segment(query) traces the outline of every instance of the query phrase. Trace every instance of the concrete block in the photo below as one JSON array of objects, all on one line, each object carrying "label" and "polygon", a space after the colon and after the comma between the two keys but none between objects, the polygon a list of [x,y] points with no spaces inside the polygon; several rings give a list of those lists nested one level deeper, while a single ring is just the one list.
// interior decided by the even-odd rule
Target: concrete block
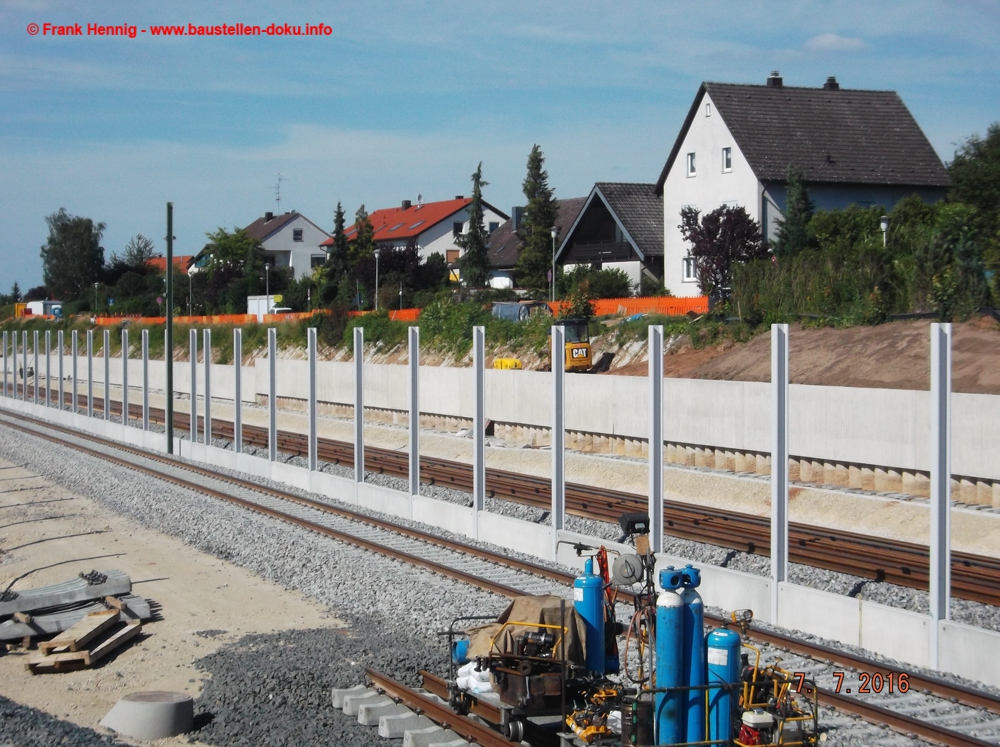
[{"label": "concrete block", "polygon": [[784,627],[808,632],[829,639],[856,646],[861,646],[860,623],[860,600],[782,582],[779,586],[778,624]]},{"label": "concrete block", "polygon": [[929,663],[929,642],[930,620],[928,616],[867,601],[861,601],[861,647],[912,665],[926,667]]},{"label": "concrete block", "polygon": [[333,707],[341,709],[344,707],[344,699],[349,696],[356,695],[366,692],[375,692],[363,685],[359,685],[349,688],[332,688],[332,703]]},{"label": "concrete block", "polygon": [[357,484],[357,499],[360,506],[401,518],[409,518],[410,506],[408,494],[403,492],[368,483]]},{"label": "concrete block", "polygon": [[454,732],[435,726],[423,729],[407,731],[404,735],[403,747],[450,747],[469,744]]},{"label": "concrete block", "polygon": [[862,481],[862,468],[855,465],[850,465],[848,468],[848,487],[856,489],[862,489],[863,486]]},{"label": "concrete block", "polygon": [[549,549],[551,545],[551,528],[498,514],[487,513],[480,515],[479,528],[479,541],[490,543],[528,554],[535,554],[549,559]]},{"label": "concrete block", "polygon": [[359,713],[359,707],[363,704],[383,704],[392,702],[388,697],[374,690],[365,691],[367,692],[346,695],[343,699],[343,710],[346,715],[353,715],[357,716]]},{"label": "concrete block", "polygon": [[363,725],[370,726],[378,726],[381,718],[385,716],[397,715],[409,712],[409,709],[404,705],[387,699],[387,702],[373,703],[364,702],[359,704],[358,711],[358,722]]},{"label": "concrete block", "polygon": [[942,671],[952,672],[966,678],[985,683],[1000,688],[1000,668],[995,664],[1000,658],[1000,633],[948,621],[941,621],[939,625],[940,634],[939,663]]},{"label": "concrete block", "polygon": [[407,713],[380,717],[378,731],[380,737],[391,739],[403,739],[407,731],[429,728],[435,724],[428,718],[408,711]]},{"label": "concrete block", "polygon": [[276,481],[284,483],[305,491],[310,490],[310,473],[308,469],[303,467],[276,461],[271,466],[271,478]]},{"label": "concrete block", "polygon": [[414,496],[413,501],[413,519],[468,537],[473,537],[473,511],[471,507],[463,506],[421,496]]}]

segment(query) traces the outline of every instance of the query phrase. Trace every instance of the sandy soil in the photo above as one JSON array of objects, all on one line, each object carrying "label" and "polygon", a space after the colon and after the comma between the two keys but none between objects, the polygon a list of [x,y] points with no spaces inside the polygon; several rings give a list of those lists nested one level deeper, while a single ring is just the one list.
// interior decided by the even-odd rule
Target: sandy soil
[{"label": "sandy soil", "polygon": [[[929,389],[930,345],[929,320],[895,322],[872,327],[855,327],[844,329],[790,327],[790,373],[792,383],[822,385],[909,389]],[[665,356],[665,376],[721,380],[770,381],[770,335],[761,334],[742,346],[729,342],[708,348],[693,349],[688,342]],[[959,392],[1000,394],[1000,324],[988,316],[953,326],[953,389]],[[609,372],[620,375],[646,375],[647,363],[636,362]]]},{"label": "sandy soil", "polygon": [[[0,586],[33,569],[67,560],[75,561],[35,573],[16,583],[14,590],[54,584],[91,570],[121,569],[133,580],[133,592],[156,603],[159,618],[144,625],[142,636],[91,669],[33,675],[23,665],[34,652],[17,649],[0,656],[0,695],[105,733],[99,722],[123,694],[136,691],[165,690],[200,695],[203,673],[195,668],[194,661],[249,633],[265,633],[298,628],[343,627],[322,605],[262,579],[242,568],[195,550],[173,538],[143,528],[95,503],[0,459]],[[187,736],[156,742],[164,745],[189,744]],[[198,631],[225,631],[215,636],[199,636]]]}]

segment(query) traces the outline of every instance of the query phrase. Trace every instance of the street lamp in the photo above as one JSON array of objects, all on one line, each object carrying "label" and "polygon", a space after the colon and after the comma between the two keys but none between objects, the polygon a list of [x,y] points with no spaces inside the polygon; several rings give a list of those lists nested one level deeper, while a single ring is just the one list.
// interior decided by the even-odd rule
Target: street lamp
[{"label": "street lamp", "polygon": [[189,312],[188,317],[192,316],[192,304],[193,292],[192,277],[190,274],[190,268],[188,268],[189,284]]},{"label": "street lamp", "polygon": [[98,284],[96,281],[94,284],[95,299],[94,306],[94,315],[96,316],[97,314],[98,298],[97,294]]},{"label": "street lamp", "polygon": [[377,311],[378,309],[378,299],[379,277],[379,262],[378,249],[376,248],[374,252],[376,266],[375,285],[375,289],[374,310]]},{"label": "street lamp", "polygon": [[555,285],[556,275],[555,271],[556,245],[557,227],[553,226],[550,230],[552,241],[552,260],[550,286],[551,301],[555,302]]},{"label": "street lamp", "polygon": [[880,218],[880,226],[883,233],[883,247],[885,248],[887,245],[887,234],[889,226],[889,219],[888,215],[882,215]]},{"label": "street lamp", "polygon": [[269,290],[269,273],[270,265],[266,263],[265,266],[266,282],[265,304],[267,308],[268,306],[267,313],[271,313],[270,306],[271,302]]}]

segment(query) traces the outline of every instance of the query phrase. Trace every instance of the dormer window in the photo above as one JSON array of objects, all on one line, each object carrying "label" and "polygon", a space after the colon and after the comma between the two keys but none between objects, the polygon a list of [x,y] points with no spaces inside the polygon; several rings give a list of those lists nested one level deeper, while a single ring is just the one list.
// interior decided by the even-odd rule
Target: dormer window
[{"label": "dormer window", "polygon": [[687,176],[692,177],[696,175],[696,171],[695,152],[687,153],[686,161],[687,167]]}]

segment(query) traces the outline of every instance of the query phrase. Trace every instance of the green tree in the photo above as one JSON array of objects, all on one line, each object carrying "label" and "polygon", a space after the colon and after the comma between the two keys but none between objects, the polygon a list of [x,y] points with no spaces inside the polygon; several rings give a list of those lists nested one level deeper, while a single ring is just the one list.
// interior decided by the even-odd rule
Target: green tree
[{"label": "green tree", "polygon": [[224,269],[236,270],[239,275],[254,273],[263,268],[262,246],[259,241],[249,236],[243,228],[238,228],[231,233],[220,227],[214,232],[205,234],[209,240],[201,252],[208,257],[206,267],[209,277]]},{"label": "green tree", "polygon": [[462,280],[466,287],[480,288],[486,286],[490,266],[487,247],[488,236],[484,222],[482,188],[490,184],[482,180],[482,164],[481,161],[472,177],[473,187],[472,200],[470,207],[470,230],[456,240],[456,244],[465,251],[460,261]]},{"label": "green tree", "polygon": [[333,239],[333,245],[329,248],[324,268],[324,280],[321,295],[322,302],[329,307],[333,304],[337,297],[340,286],[344,280],[347,272],[348,250],[348,242],[344,232],[345,228],[345,215],[342,204],[338,201],[335,213]]},{"label": "green tree", "polygon": [[17,281],[15,281],[12,287],[10,298],[11,302],[14,303],[20,302],[22,299],[22,294],[19,285]]},{"label": "green tree", "polygon": [[45,218],[50,230],[47,242],[41,249],[44,283],[61,300],[76,300],[90,289],[95,282],[99,280],[104,266],[104,250],[101,244],[102,234],[106,227],[104,223],[94,223],[91,219],[69,215],[63,208]]},{"label": "green tree", "polygon": [[[125,248],[122,258],[125,264],[134,271],[144,275],[148,261],[156,257],[154,242],[140,233],[130,239]],[[112,257],[117,259],[117,254]]]},{"label": "green tree", "polygon": [[701,291],[706,294],[714,290],[724,291],[731,288],[733,266],[737,263],[744,263],[767,256],[767,251],[762,242],[759,225],[747,213],[744,208],[723,205],[702,217],[696,208],[688,207],[682,208],[680,229],[684,239],[691,244],[690,255],[695,259],[698,280]]},{"label": "green tree", "polygon": [[976,133],[972,135],[957,149],[954,160],[948,166],[953,185],[948,197],[953,201],[965,203],[976,207],[985,220],[985,228],[987,235],[993,236],[1000,227],[1000,122],[995,122],[988,127],[986,137],[981,139]]},{"label": "green tree", "polygon": [[788,171],[785,209],[783,218],[777,220],[778,229],[773,251],[776,256],[792,256],[809,247],[810,242],[808,225],[815,211],[815,207],[803,182],[803,173],[798,167],[790,167]]},{"label": "green tree", "polygon": [[519,286],[542,291],[548,287],[548,273],[551,268],[552,241],[551,229],[555,224],[558,212],[552,189],[548,185],[548,175],[544,168],[544,157],[540,148],[536,143],[530,152],[527,163],[527,174],[523,184],[523,192],[527,200],[523,222],[517,233],[524,243],[515,268]]}]

